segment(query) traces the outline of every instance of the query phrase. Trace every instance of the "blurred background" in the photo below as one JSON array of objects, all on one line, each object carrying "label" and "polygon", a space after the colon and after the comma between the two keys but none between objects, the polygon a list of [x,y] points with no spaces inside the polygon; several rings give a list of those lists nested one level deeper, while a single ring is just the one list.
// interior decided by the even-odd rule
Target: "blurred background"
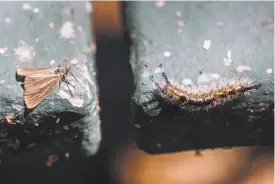
[{"label": "blurred background", "polygon": [[[129,100],[132,94],[132,76],[131,69],[129,65],[129,55],[127,38],[124,34],[123,15],[123,2],[109,2],[93,1],[94,15],[92,18],[95,30],[97,50],[98,80],[101,92],[100,103],[103,110],[101,113],[103,141],[98,157],[105,163],[103,170],[104,183],[131,184],[169,184],[174,183],[203,184],[221,183],[225,184],[238,183],[243,184],[274,183],[274,155],[273,148],[253,147],[242,147],[227,149],[201,150],[200,156],[196,155],[194,151],[189,151],[171,154],[155,155],[150,155],[137,148],[134,142],[134,138],[133,123],[130,117],[130,107]],[[111,91],[112,93],[104,94]]]}]

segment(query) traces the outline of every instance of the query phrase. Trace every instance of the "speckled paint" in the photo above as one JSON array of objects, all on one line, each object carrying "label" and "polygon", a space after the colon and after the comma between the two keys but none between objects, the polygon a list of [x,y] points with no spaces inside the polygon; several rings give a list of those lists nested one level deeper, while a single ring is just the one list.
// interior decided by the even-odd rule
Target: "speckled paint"
[{"label": "speckled paint", "polygon": [[[74,82],[74,78],[68,76],[68,80],[75,85],[73,97],[64,97],[64,94],[69,92],[65,84],[61,85],[59,95],[56,90],[33,111],[29,114],[29,118],[35,119],[37,123],[45,117],[52,116],[59,119],[58,115],[64,112],[74,114],[82,118],[77,123],[81,124],[81,131],[87,132],[83,138],[83,143],[90,154],[94,154],[98,147],[101,139],[99,114],[97,112],[98,107],[92,105],[97,100],[97,84],[94,76],[90,75],[96,71],[94,64],[94,57],[90,47],[94,41],[92,37],[92,31],[90,20],[90,14],[92,11],[92,7],[91,3],[86,1],[76,2],[0,2],[0,33],[1,37],[0,48],[0,59],[1,63],[0,76],[1,81],[6,81],[1,85],[0,96],[0,116],[4,117],[6,113],[24,114],[23,90],[20,82],[16,81],[15,73],[17,68],[51,68],[58,67],[59,61],[62,67],[66,66],[65,58],[74,65],[71,71],[74,75],[81,83]],[[90,134],[97,134],[96,136]]]},{"label": "speckled paint", "polygon": [[[223,2],[219,1],[213,2],[183,1],[179,2],[165,1],[155,1],[153,2],[126,2],[126,23],[131,40],[130,63],[134,74],[135,88],[133,97],[134,121],[137,133],[137,144],[139,148],[149,153],[163,153],[214,147],[249,145],[273,145],[274,125],[274,71],[274,14],[274,2]],[[159,65],[161,64],[170,81],[179,85],[190,86],[190,87],[222,79],[227,79],[248,77],[262,84],[261,88],[247,97],[235,101],[229,105],[225,105],[212,111],[191,113],[179,111],[164,101],[156,99],[151,92],[156,89],[149,77],[153,76],[154,80],[160,83],[165,82],[160,72]],[[169,57],[165,53],[170,52]]]}]

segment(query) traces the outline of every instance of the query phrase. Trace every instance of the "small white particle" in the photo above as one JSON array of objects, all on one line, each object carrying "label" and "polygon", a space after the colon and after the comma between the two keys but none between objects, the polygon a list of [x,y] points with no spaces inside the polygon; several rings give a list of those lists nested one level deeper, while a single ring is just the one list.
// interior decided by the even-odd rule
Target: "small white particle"
[{"label": "small white particle", "polygon": [[139,129],[140,128],[142,127],[138,124],[134,124],[135,127]]},{"label": "small white particle", "polygon": [[164,54],[165,57],[170,57],[171,56],[171,52],[167,51],[165,51]]},{"label": "small white particle", "polygon": [[68,159],[70,155],[69,155],[68,151],[66,154],[65,152],[65,157]]},{"label": "small white particle", "polygon": [[229,50],[227,52],[227,57],[230,58],[231,58],[232,54],[232,52],[233,51]]},{"label": "small white particle", "polygon": [[248,66],[244,66],[242,65],[240,66],[239,66],[235,69],[239,72],[248,71],[252,71],[252,68]]},{"label": "small white particle", "polygon": [[78,26],[78,31],[82,33],[83,31],[82,27],[80,26]]},{"label": "small white particle", "polygon": [[37,38],[35,38],[35,42],[38,43],[39,41],[39,39]]},{"label": "small white particle", "polygon": [[155,2],[155,6],[159,8],[163,7],[165,3],[165,0],[156,0]]},{"label": "small white particle", "polygon": [[231,58],[224,58],[224,64],[227,66],[231,65],[232,61]]},{"label": "small white particle", "polygon": [[35,13],[39,13],[40,9],[39,11],[39,8],[34,8],[33,11]]},{"label": "small white particle", "polygon": [[206,50],[208,50],[210,48],[211,44],[211,40],[205,40],[203,44],[203,48]]},{"label": "small white particle", "polygon": [[218,74],[210,74],[213,78],[218,79],[220,78],[220,75]]},{"label": "small white particle", "polygon": [[179,11],[177,11],[176,14],[176,16],[181,17],[182,15],[183,14]]},{"label": "small white particle", "polygon": [[191,79],[187,78],[185,79],[184,79],[180,82],[184,85],[192,85],[192,83],[193,83]]},{"label": "small white particle", "polygon": [[160,73],[164,71],[164,69],[162,68],[157,67],[156,69],[155,67],[154,73]]},{"label": "small white particle", "polygon": [[72,61],[71,59],[71,64],[77,64],[79,62],[75,59],[73,59]]},{"label": "small white particle", "polygon": [[93,9],[92,3],[91,2],[87,2],[86,5],[86,10],[88,13],[92,13]]},{"label": "small white particle", "polygon": [[51,60],[50,63],[50,65],[54,65],[55,61],[53,60]]},{"label": "small white particle", "polygon": [[157,142],[156,147],[161,148],[162,146],[159,142],[158,144]]},{"label": "small white particle", "polygon": [[16,56],[17,54],[17,59],[21,61],[22,62],[26,62],[30,61],[34,58],[36,54],[34,49],[35,48],[28,45],[23,41],[20,41],[20,45],[19,47],[14,49],[15,53]]},{"label": "small white particle", "polygon": [[32,8],[33,7],[29,4],[27,3],[23,3],[25,4],[22,4],[22,9],[25,10],[31,10]]},{"label": "small white particle", "polygon": [[5,17],[4,20],[4,22],[10,24],[12,22],[10,18],[9,17]]},{"label": "small white particle", "polygon": [[70,128],[68,125],[64,125],[63,128],[63,129],[68,131]]},{"label": "small white particle", "polygon": [[266,71],[266,73],[271,74],[273,72],[272,68],[268,68]]},{"label": "small white particle", "polygon": [[4,48],[0,48],[0,54],[5,54],[7,52],[8,48],[6,47]]},{"label": "small white particle", "polygon": [[5,80],[0,80],[0,85],[4,84],[5,82]]},{"label": "small white particle", "polygon": [[61,38],[68,39],[73,38],[75,37],[75,33],[73,23],[72,23],[68,21],[66,22],[62,25],[62,26],[60,30]]}]

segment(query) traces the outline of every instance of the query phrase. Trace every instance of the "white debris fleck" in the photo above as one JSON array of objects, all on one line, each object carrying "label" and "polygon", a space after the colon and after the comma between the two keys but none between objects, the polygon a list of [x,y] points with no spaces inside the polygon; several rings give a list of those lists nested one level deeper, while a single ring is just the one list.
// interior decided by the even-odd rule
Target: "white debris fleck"
[{"label": "white debris fleck", "polygon": [[220,78],[220,75],[215,73],[214,74],[210,74],[213,78],[218,79]]},{"label": "white debris fleck", "polygon": [[252,68],[248,66],[241,65],[239,66],[235,69],[239,72],[248,71],[252,71]]},{"label": "white debris fleck", "polygon": [[4,20],[4,22],[10,24],[12,22],[11,18],[7,17],[5,17]]},{"label": "white debris fleck", "polygon": [[72,22],[66,21],[68,22],[65,22],[62,26],[60,30],[61,38],[66,39],[74,38],[75,36],[74,26]]},{"label": "white debris fleck", "polygon": [[50,65],[54,65],[55,61],[53,60],[51,60],[50,63]]},{"label": "white debris fleck", "polygon": [[192,85],[193,83],[191,79],[190,78],[186,78],[184,79],[180,82],[184,85]]},{"label": "white debris fleck", "polygon": [[74,98],[68,99],[72,105],[78,107],[82,107],[84,103],[84,100],[82,98],[76,97]]},{"label": "white debris fleck", "polygon": [[71,59],[71,64],[77,64],[79,62],[75,59],[73,59],[72,61]]},{"label": "white debris fleck", "polygon": [[141,125],[137,124],[134,124],[135,127],[139,129],[140,127],[141,129]]},{"label": "white debris fleck", "polygon": [[21,40],[20,42],[20,46],[19,47],[14,49],[15,53],[16,56],[17,54],[17,59],[21,61],[22,62],[28,62],[32,60],[35,56],[36,55],[34,47],[32,47],[28,45],[23,41]]},{"label": "white debris fleck", "polygon": [[165,51],[164,54],[165,57],[170,57],[171,56],[171,52],[167,51]]},{"label": "white debris fleck", "polygon": [[7,52],[8,48],[6,47],[2,48],[0,48],[0,54],[5,54]]},{"label": "white debris fleck", "polygon": [[266,71],[266,73],[271,74],[273,72],[272,68],[268,68]]},{"label": "white debris fleck", "polygon": [[232,61],[230,58],[224,58],[224,64],[227,66],[231,65]]},{"label": "white debris fleck", "polygon": [[155,2],[155,6],[158,8],[160,8],[164,6],[166,0],[156,0]]},{"label": "white debris fleck", "polygon": [[39,8],[34,8],[33,11],[35,13],[39,13],[40,9],[39,11]]},{"label": "white debris fleck", "polygon": [[5,80],[0,80],[0,85],[4,84],[5,82]]},{"label": "white debris fleck", "polygon": [[35,38],[35,42],[38,43],[39,41],[39,39],[37,38]]},{"label": "white debris fleck", "polygon": [[83,33],[83,30],[81,26],[79,26],[77,27],[79,32]]},{"label": "white debris fleck", "polygon": [[91,2],[87,2],[85,6],[86,6],[86,10],[88,13],[92,13],[93,9],[92,3]]},{"label": "white debris fleck", "polygon": [[176,14],[177,17],[181,17],[182,15],[183,14],[179,11],[177,11]]},{"label": "white debris fleck", "polygon": [[227,52],[227,57],[230,58],[232,57],[232,52],[233,51],[229,50]]},{"label": "white debris fleck", "polygon": [[203,44],[203,48],[206,50],[208,50],[210,48],[211,44],[211,40],[205,40]]},{"label": "white debris fleck", "polygon": [[31,10],[32,8],[33,7],[29,4],[27,3],[23,3],[25,4],[22,4],[22,9],[25,10]]},{"label": "white debris fleck", "polygon": [[65,156],[67,159],[70,157],[70,154],[67,152],[66,151]]},{"label": "white debris fleck", "polygon": [[164,71],[164,69],[159,67],[157,67],[156,69],[155,67],[154,73],[160,73]]}]

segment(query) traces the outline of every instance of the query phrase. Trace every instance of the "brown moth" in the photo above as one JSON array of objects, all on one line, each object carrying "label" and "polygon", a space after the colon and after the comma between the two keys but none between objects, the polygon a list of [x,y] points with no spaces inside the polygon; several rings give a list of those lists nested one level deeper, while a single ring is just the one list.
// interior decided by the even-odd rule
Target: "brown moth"
[{"label": "brown moth", "polygon": [[69,83],[73,88],[74,86],[67,81],[65,77],[69,73],[77,80],[72,74],[70,71],[71,67],[70,63],[64,68],[29,68],[17,69],[16,74],[19,76],[24,78],[24,101],[27,108],[28,109],[33,109],[40,104],[43,100],[49,96],[54,89],[58,86],[60,87],[61,82],[65,82],[71,94],[72,95],[71,91],[68,85]]}]

